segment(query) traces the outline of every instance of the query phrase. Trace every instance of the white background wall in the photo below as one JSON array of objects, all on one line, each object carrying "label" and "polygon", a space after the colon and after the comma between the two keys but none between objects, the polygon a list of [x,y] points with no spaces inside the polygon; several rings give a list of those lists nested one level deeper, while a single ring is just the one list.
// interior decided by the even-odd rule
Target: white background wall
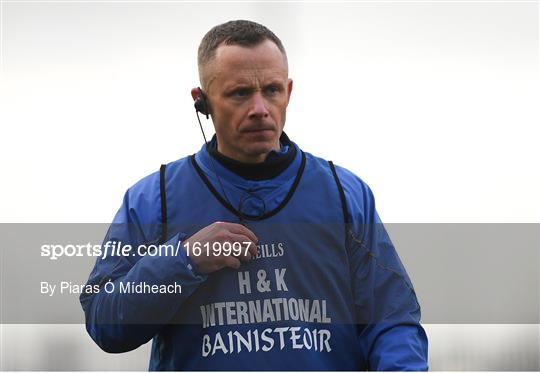
[{"label": "white background wall", "polygon": [[[533,222],[540,223],[539,122],[539,9],[537,1],[258,2],[92,1],[0,1],[1,51],[0,222],[110,222],[126,188],[164,163],[197,151],[202,142],[188,90],[197,85],[196,52],[200,39],[210,27],[228,20],[245,18],[264,23],[281,38],[287,50],[294,86],[286,127],[287,134],[305,150],[330,159],[360,175],[374,189],[380,214],[385,222]],[[103,355],[84,334],[81,326],[36,327],[2,326],[2,369],[146,369],[147,351],[138,352],[139,359]],[[538,367],[538,326],[489,326],[465,327],[430,325],[432,367],[436,369],[527,369],[518,362],[531,361]],[[71,335],[74,366],[47,364],[47,340],[65,341]],[[23,360],[29,343],[45,357]],[[510,365],[492,365],[503,352],[515,361]]]}]

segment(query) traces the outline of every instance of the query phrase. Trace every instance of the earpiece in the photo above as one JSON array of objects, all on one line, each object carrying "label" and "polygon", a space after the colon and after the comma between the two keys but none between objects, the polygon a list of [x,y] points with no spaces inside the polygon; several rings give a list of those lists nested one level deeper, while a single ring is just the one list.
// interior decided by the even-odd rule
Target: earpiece
[{"label": "earpiece", "polygon": [[202,88],[198,88],[199,92],[199,96],[195,101],[194,105],[196,112],[200,112],[201,114],[205,115],[208,120],[209,116],[209,108],[207,102],[206,97],[204,93],[201,89]]},{"label": "earpiece", "polygon": [[[206,138],[200,118],[198,114],[199,112],[206,116],[208,120],[210,113],[210,108],[206,96],[200,87],[197,88],[199,94],[197,98],[194,103],[197,118],[206,147],[208,148],[209,144]],[[215,176],[221,188],[221,191],[225,200],[227,201],[230,206],[233,206],[227,195],[216,169],[213,157],[210,156],[211,165]],[[241,210],[242,206],[242,201],[240,201],[240,205],[238,210],[234,213],[239,217],[240,223],[246,227],[248,227],[246,219],[244,215]]]}]

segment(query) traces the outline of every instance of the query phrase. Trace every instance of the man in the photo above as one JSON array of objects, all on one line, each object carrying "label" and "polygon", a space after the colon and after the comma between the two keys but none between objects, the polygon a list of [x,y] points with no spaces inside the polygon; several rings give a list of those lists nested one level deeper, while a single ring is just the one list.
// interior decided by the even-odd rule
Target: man
[{"label": "man", "polygon": [[[211,116],[217,135],[196,154],[171,163],[140,181],[128,190],[105,240],[119,245],[144,246],[149,251],[98,259],[88,284],[100,284],[102,291],[81,295],[88,333],[103,350],[110,352],[121,352],[134,349],[153,338],[150,370],[427,370],[427,337],[419,323],[420,309],[410,281],[375,211],[373,195],[365,183],[345,169],[304,152],[284,134],[283,129],[293,83],[288,77],[287,55],[281,42],[267,27],[248,21],[232,21],[215,27],[205,35],[199,48],[198,61],[201,86],[191,91],[197,110]],[[160,251],[149,245],[158,243],[172,251]],[[133,291],[137,285],[146,291]]]}]

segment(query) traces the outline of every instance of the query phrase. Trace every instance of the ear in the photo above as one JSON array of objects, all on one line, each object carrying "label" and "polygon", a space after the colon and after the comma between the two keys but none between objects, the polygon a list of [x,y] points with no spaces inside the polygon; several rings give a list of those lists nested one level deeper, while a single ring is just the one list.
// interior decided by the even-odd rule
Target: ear
[{"label": "ear", "polygon": [[195,101],[199,98],[200,94],[200,89],[199,87],[195,87],[191,89],[191,95],[194,101]]},{"label": "ear", "polygon": [[290,98],[293,87],[293,81],[292,79],[288,79],[287,86],[287,105],[289,102]]}]

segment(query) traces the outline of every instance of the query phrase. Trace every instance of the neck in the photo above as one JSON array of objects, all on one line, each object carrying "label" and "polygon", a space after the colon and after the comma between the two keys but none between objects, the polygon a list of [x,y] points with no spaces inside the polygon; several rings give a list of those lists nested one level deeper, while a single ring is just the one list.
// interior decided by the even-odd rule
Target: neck
[{"label": "neck", "polygon": [[279,141],[273,146],[271,150],[265,153],[252,155],[248,155],[232,153],[228,151],[221,146],[220,145],[219,140],[217,140],[217,152],[222,155],[230,159],[241,163],[250,164],[254,164],[263,163],[271,152],[279,152],[281,149],[281,145]]},{"label": "neck", "polygon": [[[220,152],[217,143],[215,135],[209,143],[207,148],[210,155],[224,167],[245,179],[250,180],[266,180],[277,176],[291,164],[296,155],[296,148],[284,132],[280,138],[280,142],[283,146],[283,150],[272,151],[264,156],[259,162],[245,162],[234,159]],[[276,148],[281,149],[281,146]]]}]

